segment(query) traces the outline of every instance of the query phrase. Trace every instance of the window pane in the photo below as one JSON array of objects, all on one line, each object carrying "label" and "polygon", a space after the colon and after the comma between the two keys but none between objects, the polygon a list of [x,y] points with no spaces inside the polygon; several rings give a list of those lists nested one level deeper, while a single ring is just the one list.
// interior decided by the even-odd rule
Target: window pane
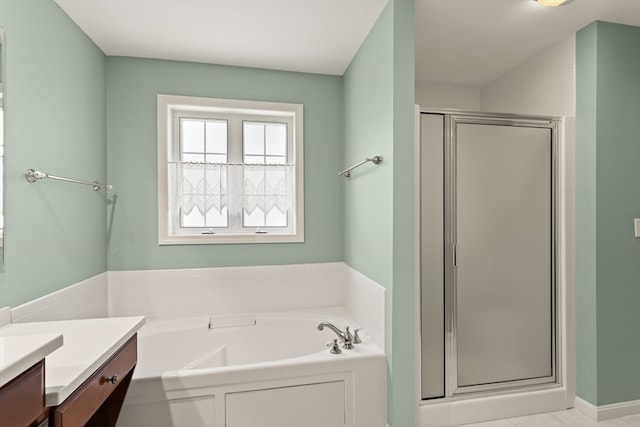
[{"label": "window pane", "polygon": [[190,195],[202,194],[205,177],[205,173],[204,169],[200,168],[196,168],[192,167],[188,168],[185,167],[183,174],[183,180],[182,184],[183,188],[183,192],[185,196]]},{"label": "window pane", "polygon": [[264,136],[264,124],[245,122],[243,125],[243,151],[245,155],[264,155]]},{"label": "window pane", "polygon": [[188,119],[181,119],[181,152],[204,152],[204,123],[202,120]]},{"label": "window pane", "polygon": [[219,228],[220,227],[228,227],[228,212],[226,207],[219,212],[217,209],[211,209],[206,215],[206,226],[209,227]]},{"label": "window pane", "polygon": [[227,179],[226,168],[212,167],[214,168],[206,168],[205,177],[207,181],[207,185],[206,189],[207,193],[212,194],[219,196],[225,192]]},{"label": "window pane", "polygon": [[261,164],[265,161],[264,156],[251,156],[245,155],[244,157],[244,161],[245,163],[254,164]]},{"label": "window pane", "polygon": [[216,154],[214,155],[206,155],[206,162],[209,163],[227,163],[227,156],[225,155]]},{"label": "window pane", "polygon": [[286,191],[286,175],[284,171],[276,170],[269,170],[265,172],[265,177],[267,181],[267,188],[271,190],[270,192],[276,194],[280,194],[284,195]]},{"label": "window pane", "polygon": [[266,163],[269,164],[286,164],[286,157],[282,156],[267,156],[266,159]]},{"label": "window pane", "polygon": [[243,210],[244,218],[243,227],[247,228],[260,227],[265,226],[265,219],[264,212],[259,208],[254,209],[250,215],[246,210]]},{"label": "window pane", "polygon": [[[183,211],[182,220],[182,227],[205,227],[205,218],[200,212],[197,208],[193,208],[187,215],[185,210]],[[185,204],[189,203],[188,202],[187,197],[185,197]]]},{"label": "window pane", "polygon": [[201,163],[205,161],[205,157],[204,154],[183,153],[182,157],[182,161],[185,162],[196,162]]},{"label": "window pane", "polygon": [[266,227],[287,227],[287,216],[278,209],[273,207],[266,217]]},{"label": "window pane", "polygon": [[204,210],[208,216],[211,210],[220,211],[226,208],[227,194],[227,178],[226,169],[216,168],[208,169],[205,174],[206,184],[204,187]]},{"label": "window pane", "polygon": [[202,213],[202,189],[204,182],[204,172],[202,169],[186,168],[183,171],[182,189],[183,193],[181,209],[182,216],[181,221],[183,227],[201,227],[205,225],[205,219]]},{"label": "window pane", "polygon": [[227,121],[206,121],[206,153],[227,154]]},{"label": "window pane", "polygon": [[270,124],[266,126],[266,154],[274,156],[286,156],[287,152],[287,141],[286,124]]}]

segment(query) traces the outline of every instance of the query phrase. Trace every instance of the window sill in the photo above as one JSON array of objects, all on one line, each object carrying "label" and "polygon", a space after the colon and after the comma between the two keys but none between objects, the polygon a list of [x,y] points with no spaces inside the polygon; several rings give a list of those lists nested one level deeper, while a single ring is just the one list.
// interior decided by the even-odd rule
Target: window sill
[{"label": "window sill", "polygon": [[268,234],[220,235],[168,235],[159,237],[159,245],[200,245],[223,244],[253,244],[276,243],[300,243],[304,242],[304,234],[299,233],[297,234]]}]

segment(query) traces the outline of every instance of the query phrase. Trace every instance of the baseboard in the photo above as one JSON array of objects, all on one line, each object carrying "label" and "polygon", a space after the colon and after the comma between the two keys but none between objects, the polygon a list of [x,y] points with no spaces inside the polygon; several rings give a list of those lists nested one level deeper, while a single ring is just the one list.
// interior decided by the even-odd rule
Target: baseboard
[{"label": "baseboard", "polygon": [[590,418],[596,421],[603,421],[633,415],[640,414],[640,400],[631,401],[612,404],[607,405],[597,406],[583,399],[576,397],[575,402],[575,408]]},{"label": "baseboard", "polygon": [[576,396],[575,401],[575,409],[578,410],[589,418],[598,421],[598,408],[594,405],[589,402],[582,399]]}]

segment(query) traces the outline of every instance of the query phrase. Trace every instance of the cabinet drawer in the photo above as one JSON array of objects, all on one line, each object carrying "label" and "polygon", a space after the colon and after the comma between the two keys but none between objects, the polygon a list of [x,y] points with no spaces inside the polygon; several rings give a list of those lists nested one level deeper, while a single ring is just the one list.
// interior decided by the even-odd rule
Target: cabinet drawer
[{"label": "cabinet drawer", "polygon": [[44,408],[44,362],[41,361],[10,382],[0,389],[0,425],[13,426],[23,426],[32,425],[42,415]]},{"label": "cabinet drawer", "polygon": [[101,406],[126,376],[135,366],[137,359],[137,339],[135,335],[125,344],[59,406],[53,412],[53,426],[84,426],[90,418]]}]

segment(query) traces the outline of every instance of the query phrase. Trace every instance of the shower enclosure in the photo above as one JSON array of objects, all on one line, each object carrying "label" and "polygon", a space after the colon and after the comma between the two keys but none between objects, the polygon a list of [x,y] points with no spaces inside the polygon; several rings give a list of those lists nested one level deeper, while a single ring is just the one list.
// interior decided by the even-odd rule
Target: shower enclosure
[{"label": "shower enclosure", "polygon": [[421,371],[422,399],[450,398],[515,389],[555,385],[559,381],[556,268],[556,193],[558,120],[549,118],[445,112],[421,114]]}]

